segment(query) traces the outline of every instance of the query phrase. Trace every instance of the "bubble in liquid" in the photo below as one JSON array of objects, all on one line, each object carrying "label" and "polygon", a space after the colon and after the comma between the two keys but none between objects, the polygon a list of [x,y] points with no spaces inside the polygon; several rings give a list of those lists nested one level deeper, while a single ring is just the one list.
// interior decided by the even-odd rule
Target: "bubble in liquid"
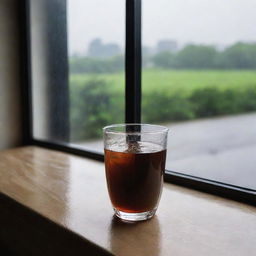
[{"label": "bubble in liquid", "polygon": [[160,145],[153,143],[147,142],[143,142],[140,141],[136,142],[124,142],[115,144],[110,146],[109,150],[116,152],[128,153],[133,154],[148,153],[152,153],[162,151],[164,148]]}]

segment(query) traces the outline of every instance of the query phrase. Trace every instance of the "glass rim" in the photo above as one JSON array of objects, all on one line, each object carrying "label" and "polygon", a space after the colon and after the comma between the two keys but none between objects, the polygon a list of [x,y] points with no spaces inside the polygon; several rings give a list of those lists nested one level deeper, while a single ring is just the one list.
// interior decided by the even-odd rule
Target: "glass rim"
[{"label": "glass rim", "polygon": [[[165,126],[152,124],[142,123],[124,123],[120,124],[114,124],[106,126],[102,128],[104,133],[113,134],[124,134],[122,135],[131,134],[154,134],[165,133],[169,132],[170,129]],[[141,126],[152,127],[152,128],[155,127],[159,129],[155,131],[142,131],[130,132],[122,131],[108,130],[108,129],[121,127],[125,127],[128,126],[138,126],[143,127]]]}]

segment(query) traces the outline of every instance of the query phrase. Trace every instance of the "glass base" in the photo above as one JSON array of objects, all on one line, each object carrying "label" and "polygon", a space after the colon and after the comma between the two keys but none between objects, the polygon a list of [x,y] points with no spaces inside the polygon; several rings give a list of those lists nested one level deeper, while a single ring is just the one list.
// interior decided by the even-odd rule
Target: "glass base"
[{"label": "glass base", "polygon": [[136,213],[129,213],[120,211],[114,208],[115,214],[116,216],[122,220],[130,222],[134,222],[147,220],[151,218],[155,215],[156,209],[155,209],[151,211]]}]

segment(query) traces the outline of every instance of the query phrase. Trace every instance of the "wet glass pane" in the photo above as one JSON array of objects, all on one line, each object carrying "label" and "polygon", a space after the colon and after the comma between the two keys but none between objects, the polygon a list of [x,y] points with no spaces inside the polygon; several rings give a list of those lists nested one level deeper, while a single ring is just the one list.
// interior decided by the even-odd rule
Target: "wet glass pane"
[{"label": "wet glass pane", "polygon": [[145,0],[143,4],[143,47],[142,116],[143,122],[150,123],[164,124],[170,128],[167,165],[167,169],[239,186],[256,189],[256,88],[256,17],[254,11],[256,7],[256,2],[251,0],[215,1],[193,0]]},{"label": "wet glass pane", "polygon": [[30,16],[31,26],[31,54],[32,76],[33,112],[33,134],[36,139],[71,143],[89,150],[102,151],[103,147],[102,140],[102,127],[112,123],[124,122],[124,61],[125,17],[125,1],[115,0],[92,0],[88,1],[80,0],[59,1],[53,0],[39,1],[31,1],[31,12]]}]

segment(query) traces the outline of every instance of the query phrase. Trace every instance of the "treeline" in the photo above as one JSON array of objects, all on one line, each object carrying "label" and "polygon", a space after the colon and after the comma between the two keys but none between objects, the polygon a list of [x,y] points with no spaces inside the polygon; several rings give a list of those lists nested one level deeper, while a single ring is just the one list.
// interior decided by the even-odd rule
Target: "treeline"
[{"label": "treeline", "polygon": [[[167,52],[160,52],[154,55],[147,56],[143,56],[143,67],[151,67],[169,69],[256,69],[256,43],[237,43],[219,52],[214,46],[198,45],[188,45],[176,52],[165,51]],[[124,56],[117,56],[109,58],[101,59],[102,58],[82,57],[70,57],[70,72],[75,74],[84,73],[112,73],[119,72],[124,70]]]},{"label": "treeline", "polygon": [[105,59],[88,57],[71,57],[69,61],[69,64],[70,72],[74,74],[89,73],[113,73],[121,71],[125,70],[124,69],[124,57],[120,55],[121,56],[117,56]]},{"label": "treeline", "polygon": [[211,46],[197,45],[189,45],[185,47],[176,53],[167,52],[163,52],[159,53],[152,58],[152,64],[156,67],[176,69],[256,69],[256,44],[237,43],[221,51],[217,51],[215,47]]}]

